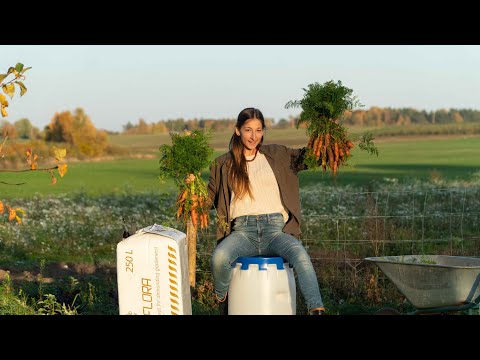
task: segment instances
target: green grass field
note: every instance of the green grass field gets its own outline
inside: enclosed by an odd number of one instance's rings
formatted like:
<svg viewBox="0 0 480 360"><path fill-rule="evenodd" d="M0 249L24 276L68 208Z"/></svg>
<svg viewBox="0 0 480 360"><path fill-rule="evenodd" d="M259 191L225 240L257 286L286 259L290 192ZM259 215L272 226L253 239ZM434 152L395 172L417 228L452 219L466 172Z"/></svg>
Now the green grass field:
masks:
<svg viewBox="0 0 480 360"><path fill-rule="evenodd" d="M58 178L57 185L51 185L49 174L34 173L10 174L2 174L2 181L11 182L26 181L27 184L20 186L10 186L4 185L1 190L2 198L23 197L29 197L35 194L46 197L75 192L81 192L93 195L128 192L140 192L155 189L167 191L174 188L173 181L168 181L162 185L158 179L158 159L129 159L125 160L119 160L96 162L76 162L68 164L68 171L64 178Z"/></svg>
<svg viewBox="0 0 480 360"><path fill-rule="evenodd" d="M468 138L426 139L411 139L407 138L390 142L388 140L378 143L379 156L371 155L357 148L353 149L351 158L347 167L340 167L336 179L326 173L311 171L300 173L300 179L301 186L312 185L319 181L323 183L342 185L350 184L364 186L377 182L383 182L396 179L400 182L409 182L413 180L429 181L436 179L470 181L480 170L480 137L470 137Z"/></svg>
<svg viewBox="0 0 480 360"><path fill-rule="evenodd" d="M376 182L394 181L405 182L415 179L424 180L440 179L469 181L474 176L478 176L480 164L480 137L436 137L414 138L405 137L392 140L382 139L376 142L380 156L370 155L355 146L347 166L341 166L335 179L328 173L317 171L305 171L300 173L300 185L305 186L318 184L367 186ZM128 159L86 162L70 162L68 172L64 178L59 178L56 185L51 186L48 173L43 174L30 172L17 174L2 173L0 179L5 182L28 182L22 186L4 185L0 186L0 197L4 199L19 197L29 197L35 194L42 196L53 196L75 192L80 192L95 196L102 194L151 191L165 192L176 189L172 180L162 184L158 180L159 145L169 141L169 135L161 135L115 136L111 137L112 143L131 148L137 154L153 153L153 158L141 159ZM279 143L298 148L307 142L304 129L269 130L265 143ZM231 132L217 133L210 143L216 149L215 156L225 151ZM208 180L208 172L206 168L203 174L204 179Z"/></svg>

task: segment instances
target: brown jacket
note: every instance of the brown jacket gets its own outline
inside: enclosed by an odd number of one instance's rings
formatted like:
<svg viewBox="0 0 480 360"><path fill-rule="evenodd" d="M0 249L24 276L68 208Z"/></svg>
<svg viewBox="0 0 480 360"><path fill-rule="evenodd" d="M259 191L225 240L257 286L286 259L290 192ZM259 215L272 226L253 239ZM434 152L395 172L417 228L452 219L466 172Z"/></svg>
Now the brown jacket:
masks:
<svg viewBox="0 0 480 360"><path fill-rule="evenodd" d="M267 145L262 145L259 152L264 154L272 169L278 183L281 199L286 209L289 214L289 218L283 229L284 232L292 235L298 239L301 234L300 226L301 218L298 171L307 169L303 163L305 148L297 149L293 149L282 145L272 144ZM228 182L228 170L225 162L230 157L230 153L228 152L216 158L210 169L210 175L208 187L209 197L213 205L217 212L217 229L216 236L218 242L231 233L230 204L231 188Z"/></svg>

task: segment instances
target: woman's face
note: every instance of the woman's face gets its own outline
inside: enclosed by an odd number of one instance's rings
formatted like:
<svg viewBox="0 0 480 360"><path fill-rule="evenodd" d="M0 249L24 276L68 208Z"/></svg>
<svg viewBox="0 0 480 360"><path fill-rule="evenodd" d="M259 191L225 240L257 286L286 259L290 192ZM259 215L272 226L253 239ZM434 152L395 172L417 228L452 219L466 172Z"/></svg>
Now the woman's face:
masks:
<svg viewBox="0 0 480 360"><path fill-rule="evenodd" d="M237 135L239 135L244 146L249 153L253 153L253 151L257 146L261 140L263 136L263 131L262 122L257 119L249 119L243 123L240 129L236 128L235 130Z"/></svg>

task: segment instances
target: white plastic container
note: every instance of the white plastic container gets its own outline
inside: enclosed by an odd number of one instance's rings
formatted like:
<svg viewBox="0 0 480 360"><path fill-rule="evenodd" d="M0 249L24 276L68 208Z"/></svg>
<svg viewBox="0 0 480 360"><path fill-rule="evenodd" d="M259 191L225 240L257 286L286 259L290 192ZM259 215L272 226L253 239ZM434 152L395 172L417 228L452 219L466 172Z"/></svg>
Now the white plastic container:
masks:
<svg viewBox="0 0 480 360"><path fill-rule="evenodd" d="M280 257L239 257L232 271L232 276L228 292L228 315L296 315L296 290L293 269Z"/></svg>
<svg viewBox="0 0 480 360"><path fill-rule="evenodd" d="M120 315L192 315L188 265L188 255L186 239L186 234L175 229L155 224L138 231L133 235L117 243L117 273L119 308Z"/></svg>

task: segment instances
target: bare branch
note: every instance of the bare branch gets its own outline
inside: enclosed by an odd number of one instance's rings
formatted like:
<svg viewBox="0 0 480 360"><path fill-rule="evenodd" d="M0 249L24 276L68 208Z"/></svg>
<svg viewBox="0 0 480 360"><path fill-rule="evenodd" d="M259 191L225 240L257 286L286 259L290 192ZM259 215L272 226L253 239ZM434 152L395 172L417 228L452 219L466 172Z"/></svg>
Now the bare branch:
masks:
<svg viewBox="0 0 480 360"><path fill-rule="evenodd" d="M49 171L53 170L58 169L58 165L53 167L48 168L30 169L15 170L9 169L0 169L0 172L8 172L15 173L33 171Z"/></svg>

